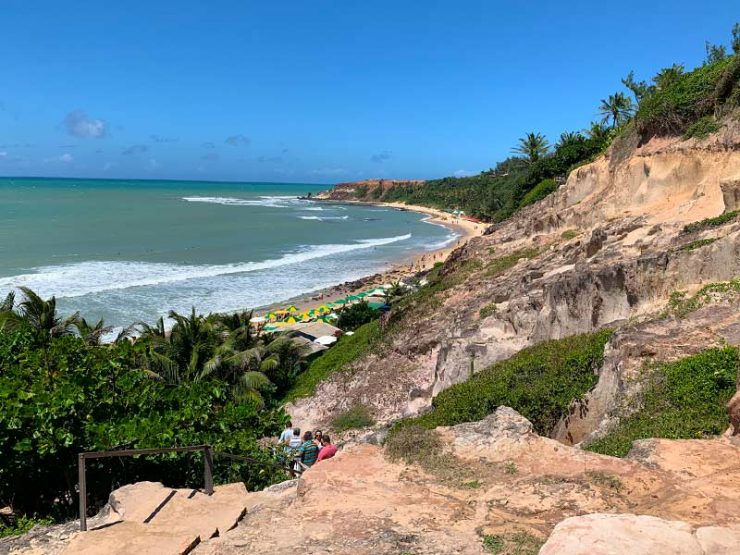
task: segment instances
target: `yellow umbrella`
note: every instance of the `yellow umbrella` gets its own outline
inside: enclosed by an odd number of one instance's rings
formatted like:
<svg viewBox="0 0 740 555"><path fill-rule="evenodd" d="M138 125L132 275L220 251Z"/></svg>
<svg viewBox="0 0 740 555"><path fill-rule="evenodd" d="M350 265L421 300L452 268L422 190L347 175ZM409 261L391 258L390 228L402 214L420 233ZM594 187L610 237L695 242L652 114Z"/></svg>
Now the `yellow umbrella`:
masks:
<svg viewBox="0 0 740 555"><path fill-rule="evenodd" d="M291 324L293 324L297 322L297 321L294 317L290 316L286 321L286 323Z"/></svg>
<svg viewBox="0 0 740 555"><path fill-rule="evenodd" d="M285 309L288 312L297 312L298 310L297 306L291 305Z"/></svg>

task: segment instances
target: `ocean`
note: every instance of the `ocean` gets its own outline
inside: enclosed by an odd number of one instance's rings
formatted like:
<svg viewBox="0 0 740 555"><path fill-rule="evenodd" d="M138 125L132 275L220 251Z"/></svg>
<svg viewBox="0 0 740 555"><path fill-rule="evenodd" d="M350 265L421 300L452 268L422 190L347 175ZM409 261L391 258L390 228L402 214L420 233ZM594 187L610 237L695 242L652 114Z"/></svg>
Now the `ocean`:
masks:
<svg viewBox="0 0 740 555"><path fill-rule="evenodd" d="M302 195L318 192L330 186L270 183L2 178L0 182L0 296L20 286L28 286L44 297L56 296L59 310L63 315L79 311L88 321L103 318L108 325L125 326L136 321L153 322L171 309L187 313L193 305L201 313L223 312L260 307L387 269L391 264L420 251L437 249L457 239L451 230L429 223L423 214L373 206L330 204L297 199Z"/></svg>

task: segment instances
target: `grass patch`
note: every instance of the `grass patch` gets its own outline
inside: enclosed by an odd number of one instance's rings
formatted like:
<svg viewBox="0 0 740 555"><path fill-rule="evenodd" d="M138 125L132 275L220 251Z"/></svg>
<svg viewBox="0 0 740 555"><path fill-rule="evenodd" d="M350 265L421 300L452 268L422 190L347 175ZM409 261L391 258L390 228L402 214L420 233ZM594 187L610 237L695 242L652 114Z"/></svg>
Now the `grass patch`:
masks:
<svg viewBox="0 0 740 555"><path fill-rule="evenodd" d="M307 369L297 377L296 382L286 395L282 402L289 402L301 397L310 396L314 394L318 384L330 377L333 373L340 371L366 353L371 351L380 339L381 335L378 321L376 320L358 328L352 336L343 336L333 347L317 358L313 360Z"/></svg>
<svg viewBox="0 0 740 555"><path fill-rule="evenodd" d="M522 208L543 199L550 194L556 191L558 187L554 179L550 178L541 181L525 194L520 203L518 208Z"/></svg>
<svg viewBox="0 0 740 555"><path fill-rule="evenodd" d="M332 429L336 432L340 432L352 429L357 429L372 426L375 422L367 407L358 404L352 407L335 417L332 422Z"/></svg>
<svg viewBox="0 0 740 555"><path fill-rule="evenodd" d="M565 240L571 240L578 236L580 234L575 230L567 230L561 233L561 238Z"/></svg>
<svg viewBox="0 0 740 555"><path fill-rule="evenodd" d="M385 443L385 453L390 460L395 462L400 461L421 466L425 471L446 482L451 482L461 487L468 488L477 488L481 484L476 480L470 481L470 469L444 450L445 446L438 434L434 431L420 426L408 426L389 436Z"/></svg>
<svg viewBox="0 0 740 555"><path fill-rule="evenodd" d="M496 304L494 303L489 303L483 307L479 310L479 314L481 319L484 319L496 312Z"/></svg>
<svg viewBox="0 0 740 555"><path fill-rule="evenodd" d="M486 266L485 275L487 277L494 277L502 273L516 265L521 258L531 259L535 257L540 253L536 248L529 248L516 251L510 254L495 259Z"/></svg>
<svg viewBox="0 0 740 555"><path fill-rule="evenodd" d="M504 468L504 472L509 475L514 475L518 473L518 469L517 465L513 462L510 461L505 464Z"/></svg>
<svg viewBox="0 0 740 555"><path fill-rule="evenodd" d="M690 252L713 243L718 239L715 238L709 238L705 239L701 239L693 241L682 247L679 249L682 251Z"/></svg>
<svg viewBox="0 0 740 555"><path fill-rule="evenodd" d="M447 426L480 420L495 411L498 406L506 405L513 408L530 420L540 435L549 436L560 418L568 409L572 400L581 397L596 384L597 379L594 370L602 364L604 347L612 334L612 330L603 330L597 333L577 335L559 340L549 341L524 349L508 359L483 370L465 382L457 384L441 392L433 401L433 410L423 415L398 422L391 432L391 436L408 426L432 429L438 426Z"/></svg>
<svg viewBox="0 0 740 555"><path fill-rule="evenodd" d="M31 530L34 527L38 525L50 525L54 524L54 520L50 518L46 518L28 517L24 515L20 515L12 526L0 526L0 538L25 534Z"/></svg>
<svg viewBox="0 0 740 555"><path fill-rule="evenodd" d="M740 211L737 210L733 211L727 212L719 216L702 220L685 225L683 229L683 233L690 233L720 226L732 221L740 215Z"/></svg>
<svg viewBox="0 0 740 555"><path fill-rule="evenodd" d="M670 295L668 305L668 310L679 318L683 318L707 304L715 298L730 294L735 294L740 293L740 278L735 278L728 282L720 282L707 284L691 297L687 297L686 293L682 291L675 291Z"/></svg>
<svg viewBox="0 0 740 555"><path fill-rule="evenodd" d="M642 407L638 412L622 420L615 430L603 438L586 445L587 450L614 456L623 457L630 451L633 441L638 439L655 438L685 439L698 438L720 434L728 428L729 420L725 405L735 392L739 360L739 350L735 347L710 349L658 368L650 385L644 390Z"/></svg>
<svg viewBox="0 0 740 555"><path fill-rule="evenodd" d="M686 130L683 137L686 139L692 138L703 139L713 133L719 131L720 127L717 121L712 115L708 115L691 124Z"/></svg>
<svg viewBox="0 0 740 555"><path fill-rule="evenodd" d="M495 555L537 555L544 542L544 541L524 531L519 531L511 534L493 535L482 535L483 548L487 551Z"/></svg>
<svg viewBox="0 0 740 555"><path fill-rule="evenodd" d="M617 476L601 471L587 471L585 474L587 479L592 483L603 488L618 491L622 489L623 485L622 481Z"/></svg>

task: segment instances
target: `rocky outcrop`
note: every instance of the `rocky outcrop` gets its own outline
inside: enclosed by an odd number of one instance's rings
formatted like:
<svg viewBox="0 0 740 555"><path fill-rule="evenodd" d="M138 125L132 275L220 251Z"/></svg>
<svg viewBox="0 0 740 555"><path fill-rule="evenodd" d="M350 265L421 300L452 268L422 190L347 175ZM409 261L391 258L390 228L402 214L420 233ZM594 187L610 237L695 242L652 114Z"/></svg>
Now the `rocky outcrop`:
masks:
<svg viewBox="0 0 740 555"><path fill-rule="evenodd" d="M347 201L371 201L379 198L389 189L396 186L411 187L416 187L423 184L424 180L404 180L382 179L369 179L361 181L342 183L337 184L332 188L316 195L312 198L320 200Z"/></svg>
<svg viewBox="0 0 740 555"><path fill-rule="evenodd" d="M590 514L566 519L557 525L547 541L540 551L538 555L611 555L617 552L635 555L730 555L736 553L740 542L740 528L710 527L695 528L683 522L666 520L650 516L629 514Z"/></svg>
<svg viewBox="0 0 740 555"><path fill-rule="evenodd" d="M614 152L573 172L558 191L454 252L441 272L451 284L407 312L399 326L383 342L382 352L371 352L319 386L315 395L287 407L294 417L310 426L326 426L335 413L358 403L368 406L381 426L428 409L434 395L485 367L538 342L609 327L616 329L596 391L558 427L557 438L577 443L593 433L601 433L616 421L615 407L624 405L641 385L632 381L642 364L685 356L712 345L740 343L735 325L740 307L729 300L715 300L707 310L678 319L665 312L670 295L679 289L692 293L707 283L727 281L740 275L740 223L736 221L690 234L683 233L684 224L719 215L728 209L728 194L740 170L740 130L730 125L721 135L701 142L659 138L628 153ZM515 262L497 269L503 259Z"/></svg>

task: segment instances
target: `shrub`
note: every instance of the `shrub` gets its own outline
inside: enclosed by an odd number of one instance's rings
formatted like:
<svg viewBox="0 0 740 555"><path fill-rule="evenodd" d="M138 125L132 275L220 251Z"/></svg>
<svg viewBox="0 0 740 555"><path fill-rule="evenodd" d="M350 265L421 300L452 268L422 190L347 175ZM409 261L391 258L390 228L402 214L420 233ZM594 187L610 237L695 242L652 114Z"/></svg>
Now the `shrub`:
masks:
<svg viewBox="0 0 740 555"><path fill-rule="evenodd" d="M409 464L417 464L440 480L444 481L465 489L474 489L480 487L480 481L471 479L470 466L462 463L446 450L442 440L436 432L417 425L413 425L401 429L387 438L385 445L385 452L387 457L394 462L401 460Z"/></svg>
<svg viewBox="0 0 740 555"><path fill-rule="evenodd" d="M555 179L549 178L541 181L523 197L519 205L520 208L530 205L544 198L558 189Z"/></svg>
<svg viewBox="0 0 740 555"><path fill-rule="evenodd" d="M559 419L564 415L573 400L579 398L591 389L597 380L595 369L602 364L604 347L612 334L612 330L604 330L595 333L579 335L544 343L522 350L507 360L499 362L475 375L467 381L453 386L441 392L433 401L433 410L421 416L400 421L391 432L395 433L406 426L421 426L429 429L480 420L495 411L498 406L511 406L532 422L537 432L542 435L550 435Z"/></svg>
<svg viewBox="0 0 740 555"><path fill-rule="evenodd" d="M25 515L21 515L12 526L0 526L0 538L24 534L26 533L36 526L50 525L55 522L49 518L26 517Z"/></svg>
<svg viewBox="0 0 740 555"><path fill-rule="evenodd" d="M497 308L495 303L489 303L479 310L479 314L481 319L484 319L491 315L495 313L496 309Z"/></svg>
<svg viewBox="0 0 740 555"><path fill-rule="evenodd" d="M738 84L737 66L740 61L736 56L701 66L688 73L673 72L671 79L659 83L659 87L642 99L635 120L641 136L646 139L654 135L681 135L693 124L703 118L712 114L719 104L723 103L731 91Z"/></svg>
<svg viewBox="0 0 740 555"><path fill-rule="evenodd" d="M492 260L486 267L485 277L494 277L502 273L516 265L521 258L531 259L537 256L540 252L535 248L529 248L516 251L510 254Z"/></svg>
<svg viewBox="0 0 740 555"><path fill-rule="evenodd" d="M705 219L685 225L682 231L684 233L690 233L723 225L734 220L740 214L740 210L727 212L719 216Z"/></svg>
<svg viewBox="0 0 740 555"><path fill-rule="evenodd" d="M670 296L667 309L680 319L697 310L711 301L713 297L740 293L740 278L735 278L728 282L720 282L707 284L691 297L687 297L685 292L679 291L674 291Z"/></svg>
<svg viewBox="0 0 740 555"><path fill-rule="evenodd" d="M530 533L522 531L500 535L483 535L482 540L485 550L495 555L537 555L544 542Z"/></svg>
<svg viewBox="0 0 740 555"><path fill-rule="evenodd" d="M380 338L379 322L375 320L358 328L352 336L343 336L333 347L311 362L307 370L298 376L294 385L288 392L282 402L292 401L300 397L313 395L318 384L328 378L334 373L345 369L348 365L373 348Z"/></svg>
<svg viewBox="0 0 740 555"><path fill-rule="evenodd" d="M713 243L718 239L715 238L707 238L693 241L682 247L680 250L690 252Z"/></svg>
<svg viewBox="0 0 740 555"><path fill-rule="evenodd" d="M575 230L567 230L561 233L561 238L565 240L571 240L578 236L578 232Z"/></svg>
<svg viewBox="0 0 740 555"><path fill-rule="evenodd" d="M368 323L375 319L379 316L379 312L373 308L366 302L361 302L345 308L341 312L337 323L338 327L346 331L352 331L363 325Z"/></svg>
<svg viewBox="0 0 740 555"><path fill-rule="evenodd" d="M702 139L719 130L720 126L713 116L705 116L689 126L684 133L684 138L688 139L693 138Z"/></svg>
<svg viewBox="0 0 740 555"><path fill-rule="evenodd" d="M370 413L369 409L363 405L357 404L335 417L332 422L332 429L336 432L340 432L348 430L368 427L373 425L375 422Z"/></svg>
<svg viewBox="0 0 740 555"><path fill-rule="evenodd" d="M603 438L590 443L585 448L591 451L614 456L623 457L630 451L633 440L650 438L668 438L672 439L697 438L720 434L728 428L729 420L725 405L735 392L739 360L738 347L711 348L700 353L660 367L643 393L642 408L631 416L623 419L615 429Z"/></svg>

